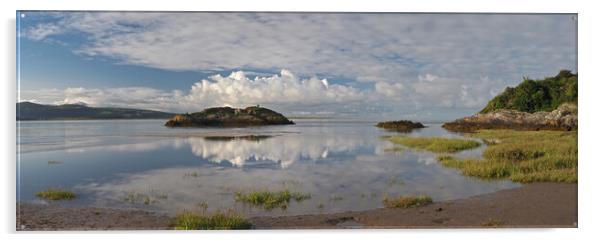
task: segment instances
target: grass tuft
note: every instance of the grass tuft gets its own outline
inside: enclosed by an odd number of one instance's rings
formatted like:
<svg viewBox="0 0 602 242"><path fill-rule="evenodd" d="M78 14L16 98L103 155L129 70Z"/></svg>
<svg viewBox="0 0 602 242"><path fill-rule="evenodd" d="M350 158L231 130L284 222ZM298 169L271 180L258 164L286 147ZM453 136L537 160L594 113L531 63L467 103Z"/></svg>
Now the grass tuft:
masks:
<svg viewBox="0 0 602 242"><path fill-rule="evenodd" d="M175 229L182 230L226 230L249 229L252 227L251 223L246 219L240 215L230 212L223 212L219 211L208 215L189 212L184 212L176 215L172 222Z"/></svg>
<svg viewBox="0 0 602 242"><path fill-rule="evenodd" d="M484 160L470 159L460 159L446 155L437 157L443 166L459 169L463 175L486 179L498 179L503 178L522 183L541 182L558 182L573 183L577 182L577 133L572 131L522 131L500 130L485 130L469 135L471 136L486 139L496 139L501 141L487 147L483 154Z"/></svg>
<svg viewBox="0 0 602 242"><path fill-rule="evenodd" d="M241 202L253 205L253 206L262 207L267 210L271 210L277 207L284 209L288 208L288 206L291 200L298 202L311 198L311 194L305 194L297 192L292 192L287 189L280 191L253 191L248 193L236 192L235 195L235 199L237 202Z"/></svg>
<svg viewBox="0 0 602 242"><path fill-rule="evenodd" d="M501 220L492 218L489 218L489 219L481 224L484 227L498 227L502 225L503 224Z"/></svg>
<svg viewBox="0 0 602 242"><path fill-rule="evenodd" d="M432 203L433 201L431 197L423 195L419 196L413 197L407 197L403 196L395 198L391 198L385 197L382 201L383 205L387 208L406 208L419 207L427 205Z"/></svg>
<svg viewBox="0 0 602 242"><path fill-rule="evenodd" d="M472 140L460 139L456 139L436 137L420 137L398 136L393 136L388 138L388 140L396 144L400 144L412 148L425 150L437 153L452 153L464 150L471 149L481 146L479 142Z"/></svg>
<svg viewBox="0 0 602 242"><path fill-rule="evenodd" d="M75 193L70 191L66 190L51 188L40 192L36 193L36 196L43 199L50 200L71 200L76 198L76 197Z"/></svg>

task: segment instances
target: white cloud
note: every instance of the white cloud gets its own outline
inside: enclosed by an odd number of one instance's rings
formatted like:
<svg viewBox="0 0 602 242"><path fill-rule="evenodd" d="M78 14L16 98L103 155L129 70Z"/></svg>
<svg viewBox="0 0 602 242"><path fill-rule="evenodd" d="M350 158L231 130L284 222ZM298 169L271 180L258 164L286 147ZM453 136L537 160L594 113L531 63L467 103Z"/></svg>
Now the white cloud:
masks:
<svg viewBox="0 0 602 242"><path fill-rule="evenodd" d="M176 13L96 12L59 12L52 15L52 19L24 30L25 36L35 40L51 39L64 33L80 34L83 41L72 43L71 48L80 55L110 57L121 63L171 70L214 71L231 70L245 70L228 76L213 76L198 82L187 91L165 91L146 88L133 88L57 90L53 93L40 93L23 97L43 101L41 96L63 95L62 102L82 101L94 105L120 105L182 111L195 111L203 107L218 105L241 106L259 104L292 107L291 112L362 112L366 111L407 113L414 112L435 113L434 109L422 110L431 107L479 109L494 95L506 86L518 84L524 74L534 78L553 75L560 69L576 69L576 27L571 15L419 14L330 14L276 13ZM272 71L282 69L291 70L277 75L248 79L245 74L255 71ZM350 81L345 85L332 81L340 79ZM302 76L315 78L300 78L290 73ZM45 14L34 12L27 15Z"/></svg>
<svg viewBox="0 0 602 242"><path fill-rule="evenodd" d="M49 104L85 103L95 107L120 107L141 108L173 112L196 112L208 107L219 106L245 107L259 104L287 114L300 115L340 115L362 113L364 119L385 114L393 118L408 117L411 112L421 112L424 119L434 115L425 113L425 109L438 108L468 108L479 109L504 86L502 81L485 78L470 80L436 77L426 82L420 80L424 77L417 77L418 80L393 83L383 82L375 82L373 88L361 90L347 85L329 83L328 79L310 78L300 78L288 70L282 70L280 75L248 77L244 71L233 72L227 76L215 75L196 83L186 92L178 90L168 91L144 87L100 88L78 88L27 90L21 91L21 101L30 101ZM407 87L402 83L411 83Z"/></svg>
<svg viewBox="0 0 602 242"><path fill-rule="evenodd" d="M22 92L22 101L29 100L35 100L43 103L60 104L83 102L91 106L109 106L146 108L162 110L197 111L203 108L214 106L247 106L259 104L264 105L318 105L342 103L362 100L365 94L357 89L352 87L336 84L329 84L327 80L315 78L303 79L299 78L287 70L282 70L280 75L275 75L267 77L256 77L250 80L243 71L233 72L228 76L215 75L194 84L186 94L180 91L176 90L170 92L146 87L137 87L90 89L84 88L48 89Z"/></svg>
<svg viewBox="0 0 602 242"><path fill-rule="evenodd" d="M63 31L59 25L44 23L45 24L40 24L38 25L34 28L30 28L25 31L24 36L34 40L43 40L51 36L56 35L63 33Z"/></svg>
<svg viewBox="0 0 602 242"><path fill-rule="evenodd" d="M576 24L569 15L555 15L401 14L311 14L289 13L160 13L110 12L70 12L54 14L63 17L58 21L36 25L26 31L32 39L51 38L58 27L65 32L83 33L88 42L76 48L76 52L86 55L114 57L125 63L171 70L192 70L197 71L243 69L289 69L300 75L342 76L360 81L379 82L394 82L400 79L411 79L426 73L439 76L476 79L484 75L515 82L523 75L537 76L552 75L561 68L575 69ZM432 76L425 76L424 80L429 81Z"/></svg>
<svg viewBox="0 0 602 242"><path fill-rule="evenodd" d="M379 82L375 83L375 91L388 97L402 97L401 93L405 88L403 84L401 83L396 83L390 84L386 82Z"/></svg>
<svg viewBox="0 0 602 242"><path fill-rule="evenodd" d="M335 103L362 99L362 94L357 89L341 85L329 85L326 79L311 78L307 79L300 79L290 72L286 70L282 70L280 75L274 75L270 77L257 77L254 79L248 79L243 71L234 72L230 75L226 77L218 75L210 77L210 80L203 80L193 85L188 96L184 99L191 103L210 103L214 105L222 105L239 106L259 104L276 104L291 103L314 104Z"/></svg>

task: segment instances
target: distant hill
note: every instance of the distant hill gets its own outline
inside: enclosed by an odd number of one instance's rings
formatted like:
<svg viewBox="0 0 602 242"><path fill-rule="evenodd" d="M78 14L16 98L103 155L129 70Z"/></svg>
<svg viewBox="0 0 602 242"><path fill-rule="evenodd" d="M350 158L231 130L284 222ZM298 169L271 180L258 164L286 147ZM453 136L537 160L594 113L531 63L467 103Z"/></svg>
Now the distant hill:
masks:
<svg viewBox="0 0 602 242"><path fill-rule="evenodd" d="M514 110L530 113L541 111L551 111L557 109L562 103L577 103L578 95L577 90L578 78L577 74L574 74L567 70L562 70L554 77L549 77L542 80L532 80L525 77L522 83L515 87L507 87L504 92L492 99L480 113L488 113L503 109Z"/></svg>
<svg viewBox="0 0 602 242"><path fill-rule="evenodd" d="M89 107L85 105L77 104L51 105L45 105L28 102L21 102L16 104L16 108L17 112L16 117L17 120L73 120L96 119L160 119L172 117L174 114L170 113L148 110L124 108L93 107Z"/></svg>
<svg viewBox="0 0 602 242"><path fill-rule="evenodd" d="M176 115L167 122L164 126L173 127L241 127L248 126L271 125L281 125L294 124L294 123L281 114L272 110L257 106L252 107L243 108L220 107L208 108L200 112L188 114L180 114Z"/></svg>

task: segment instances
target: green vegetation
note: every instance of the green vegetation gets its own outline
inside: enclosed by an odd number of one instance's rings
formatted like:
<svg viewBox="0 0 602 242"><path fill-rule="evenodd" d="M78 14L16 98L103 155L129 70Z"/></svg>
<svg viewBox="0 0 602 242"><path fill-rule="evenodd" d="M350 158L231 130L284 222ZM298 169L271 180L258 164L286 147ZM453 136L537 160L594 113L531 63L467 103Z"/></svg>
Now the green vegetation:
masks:
<svg viewBox="0 0 602 242"><path fill-rule="evenodd" d="M176 215L173 221L173 225L175 229L182 230L223 230L246 229L250 229L253 225L243 217L230 211L226 213L218 211L212 214L201 214L189 212L184 212Z"/></svg>
<svg viewBox="0 0 602 242"><path fill-rule="evenodd" d="M184 175L184 177L197 177L199 176L198 172L194 171L195 172L186 172Z"/></svg>
<svg viewBox="0 0 602 242"><path fill-rule="evenodd" d="M388 140L394 143L403 145L412 148L425 150L438 153L452 153L464 150L475 148L480 146L479 142L472 140L460 139L456 139L436 137L420 137L398 136L393 136L388 138Z"/></svg>
<svg viewBox="0 0 602 242"><path fill-rule="evenodd" d="M208 207L208 203L205 201L199 201L201 202L197 203L197 207L201 209L201 211L205 212L206 210L207 212Z"/></svg>
<svg viewBox="0 0 602 242"><path fill-rule="evenodd" d="M50 160L46 163L49 165L55 165L60 164L63 162L54 160Z"/></svg>
<svg viewBox="0 0 602 242"><path fill-rule="evenodd" d="M126 202L134 204L137 203L141 203L145 205L150 205L156 203L159 199L161 200L165 200L168 198L167 194L158 192L159 191L152 190L147 194L135 192L128 192L128 194L122 199Z"/></svg>
<svg viewBox="0 0 602 242"><path fill-rule="evenodd" d="M282 209L288 208L290 201L294 200L298 202L311 198L311 194L305 194L297 192L291 192L287 189L280 191L255 191L247 193L237 192L235 194L235 199L237 202L241 202L264 208L264 209L269 210L279 207Z"/></svg>
<svg viewBox="0 0 602 242"><path fill-rule="evenodd" d="M539 111L552 111L562 104L567 102L576 103L578 99L578 76L566 70L562 70L554 77L549 77L542 80L532 80L525 77L522 83L515 87L509 87L502 93L491 100L481 113L487 113L502 109L511 109L531 113Z"/></svg>
<svg viewBox="0 0 602 242"><path fill-rule="evenodd" d="M502 221L501 221L498 219L489 218L489 219L481 224L482 226L487 227L497 227L501 225L502 225Z"/></svg>
<svg viewBox="0 0 602 242"><path fill-rule="evenodd" d="M401 132L408 132L414 129L419 128L423 128L425 127L422 123L409 121L407 120L401 120L397 121L392 121L380 122L376 124L376 127L383 128L389 130Z"/></svg>
<svg viewBox="0 0 602 242"><path fill-rule="evenodd" d="M442 165L459 169L463 175L487 179L497 179L506 178L516 182L526 183L537 182L560 182L573 183L577 182L577 132L571 131L524 131L502 130L483 130L469 136L496 141L495 143L491 143L483 153L484 160L468 159L461 160L451 156L439 156L438 158Z"/></svg>
<svg viewBox="0 0 602 242"><path fill-rule="evenodd" d="M423 195L419 196L413 197L412 196L408 197L403 196L395 198L391 198L385 197L382 201L383 205L387 208L406 208L419 207L427 205L432 203L433 201L431 197Z"/></svg>
<svg viewBox="0 0 602 242"><path fill-rule="evenodd" d="M54 105L45 105L28 102L21 102L16 104L16 116L17 120L69 120L92 119L140 119L169 118L174 114L162 112L147 110L120 108L89 107L85 105L74 104Z"/></svg>
<svg viewBox="0 0 602 242"><path fill-rule="evenodd" d="M281 114L272 110L262 107L254 106L242 109L238 108L224 107L219 107L209 108L199 112L188 114L180 114L176 115L166 122L164 126L173 127L205 127L209 126L228 127L239 127L263 125L283 125L294 124L294 123Z"/></svg>
<svg viewBox="0 0 602 242"><path fill-rule="evenodd" d="M76 196L74 192L66 190L51 188L50 188L43 191L36 193L36 196L43 199L50 200L71 200L76 198Z"/></svg>

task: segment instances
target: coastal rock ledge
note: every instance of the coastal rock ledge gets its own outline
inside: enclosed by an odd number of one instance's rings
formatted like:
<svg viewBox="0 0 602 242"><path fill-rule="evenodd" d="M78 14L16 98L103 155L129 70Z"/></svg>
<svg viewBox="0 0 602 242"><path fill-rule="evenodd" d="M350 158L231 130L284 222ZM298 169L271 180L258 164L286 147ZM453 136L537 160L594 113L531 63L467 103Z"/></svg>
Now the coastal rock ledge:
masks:
<svg viewBox="0 0 602 242"><path fill-rule="evenodd" d="M578 129L578 124L577 105L566 103L559 106L557 109L550 112L539 112L531 113L505 109L500 110L488 113L480 113L443 124L443 128L452 131L468 132L483 129L503 129L526 130L555 130L572 131Z"/></svg>
<svg viewBox="0 0 602 242"><path fill-rule="evenodd" d="M257 106L253 106L242 109L238 108L224 107L219 107L209 108L199 112L188 114L180 114L176 115L166 122L164 126L173 127L240 127L249 126L272 125L281 125L294 124L294 123L281 114L269 109Z"/></svg>

